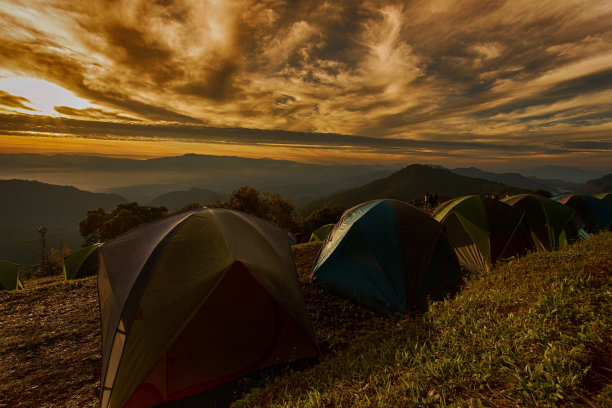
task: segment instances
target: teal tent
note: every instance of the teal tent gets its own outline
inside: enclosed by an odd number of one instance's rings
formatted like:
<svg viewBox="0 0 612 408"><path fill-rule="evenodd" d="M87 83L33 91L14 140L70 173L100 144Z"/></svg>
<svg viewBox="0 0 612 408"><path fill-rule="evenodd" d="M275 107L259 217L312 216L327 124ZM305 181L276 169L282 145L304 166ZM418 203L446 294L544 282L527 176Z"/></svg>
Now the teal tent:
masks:
<svg viewBox="0 0 612 408"><path fill-rule="evenodd" d="M23 289L23 285L19 278L19 266L14 263L6 261L0 261L0 290L10 290Z"/></svg>
<svg viewBox="0 0 612 408"><path fill-rule="evenodd" d="M346 211L327 238L314 265L311 277L313 283L384 313L406 312L417 306L423 305L429 299L438 299L457 290L460 280L459 266L444 234L444 226L424 212L406 203L395 200L375 200L358 205Z"/></svg>
<svg viewBox="0 0 612 408"><path fill-rule="evenodd" d="M543 250L553 250L563 248L568 244L578 239L578 229L574 210L554 200L535 194L521 194L502 199L502 201L524 212L526 216L527 220L536 249Z"/></svg>
<svg viewBox="0 0 612 408"><path fill-rule="evenodd" d="M97 250L100 244L94 244L96 245L89 246L69 255L65 256L63 260L63 271L64 279L67 280L78 279L90 276L96 275L98 268L98 254Z"/></svg>
<svg viewBox="0 0 612 408"><path fill-rule="evenodd" d="M334 224L326 224L312 232L309 242L320 242L325 241L326 238L331 230L334 226Z"/></svg>
<svg viewBox="0 0 612 408"><path fill-rule="evenodd" d="M575 211L578 228L580 229L581 236L588 236L596 232L609 230L612 222L612 204L601 199L588 195L567 194L554 197L552 199L569 207Z"/></svg>

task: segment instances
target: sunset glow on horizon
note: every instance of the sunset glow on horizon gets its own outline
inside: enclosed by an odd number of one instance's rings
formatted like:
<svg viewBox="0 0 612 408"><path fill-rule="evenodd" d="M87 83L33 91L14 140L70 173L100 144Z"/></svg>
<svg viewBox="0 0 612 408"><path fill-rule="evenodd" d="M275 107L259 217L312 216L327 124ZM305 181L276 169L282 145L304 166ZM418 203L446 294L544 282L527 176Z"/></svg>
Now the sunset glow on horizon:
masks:
<svg viewBox="0 0 612 408"><path fill-rule="evenodd" d="M572 161L572 165L610 170L612 164L612 4L607 1L527 1L463 2L431 1L301 1L297 2L240 0L225 2L188 0L93 2L3 0L0 15L0 153L89 154L139 158L159 157L192 153L249 157L266 157L318 163L400 163L421 162L459 166L470 165L510 169L517 162L530 166Z"/></svg>

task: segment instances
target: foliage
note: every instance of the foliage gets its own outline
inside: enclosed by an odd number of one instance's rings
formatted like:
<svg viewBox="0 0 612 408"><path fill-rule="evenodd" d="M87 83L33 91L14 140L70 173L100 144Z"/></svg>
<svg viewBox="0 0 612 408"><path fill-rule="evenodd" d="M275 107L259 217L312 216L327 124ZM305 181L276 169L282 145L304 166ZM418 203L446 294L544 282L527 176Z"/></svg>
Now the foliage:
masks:
<svg viewBox="0 0 612 408"><path fill-rule="evenodd" d="M103 208L94 209L87 212L86 218L79 222L79 231L81 235L85 240L83 247L88 246L98 242L104 242L113 238L137 226L156 219L168 214L167 208L162 206L158 207L140 206L137 202L119 204L109 215Z"/></svg>
<svg viewBox="0 0 612 408"><path fill-rule="evenodd" d="M469 276L461 293L453 299L432 303L426 313L409 317L394 329L372 331L369 336L352 342L345 350L323 357L318 365L299 372L288 372L254 390L232 405L239 407L319 407L336 406L469 407L492 406L507 407L612 406L612 258L609 250L612 246L612 233L603 233L556 252L538 252L500 265L489 273Z"/></svg>
<svg viewBox="0 0 612 408"><path fill-rule="evenodd" d="M337 223L340 219L344 211L343 207L339 205L325 205L315 209L307 216L303 220L301 230L305 237L309 237L312 232L323 225Z"/></svg>
<svg viewBox="0 0 612 408"><path fill-rule="evenodd" d="M229 196L227 201L215 201L207 207L226 208L240 211L263 218L275 225L290 231L294 231L297 225L294 204L277 193L262 193L250 186L242 186L232 192Z"/></svg>
<svg viewBox="0 0 612 408"><path fill-rule="evenodd" d="M43 277L63 275L63 258L71 253L70 247L63 245L61 249L52 248L46 256L37 263L29 268L24 269L21 275L24 279L29 279Z"/></svg>

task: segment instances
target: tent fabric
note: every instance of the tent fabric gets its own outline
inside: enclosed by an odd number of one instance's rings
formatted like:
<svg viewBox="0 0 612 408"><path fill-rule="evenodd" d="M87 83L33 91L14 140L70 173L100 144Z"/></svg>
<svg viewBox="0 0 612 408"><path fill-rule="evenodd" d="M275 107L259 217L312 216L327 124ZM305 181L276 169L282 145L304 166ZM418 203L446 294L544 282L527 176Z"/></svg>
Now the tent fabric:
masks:
<svg viewBox="0 0 612 408"><path fill-rule="evenodd" d="M101 246L98 285L101 309L103 345L101 407L144 407L178 399L210 389L248 373L277 364L319 355L315 334L307 313L285 231L255 217L232 210L203 208L172 215L138 227Z"/></svg>
<svg viewBox="0 0 612 408"><path fill-rule="evenodd" d="M81 249L78 251L64 257L63 262L63 275L65 280L79 279L97 274L98 266L98 255L97 250L100 244L96 244Z"/></svg>
<svg viewBox="0 0 612 408"><path fill-rule="evenodd" d="M611 204L612 204L612 193L608 192L603 192L605 193L601 193L593 194L592 196L599 199L603 200Z"/></svg>
<svg viewBox="0 0 612 408"><path fill-rule="evenodd" d="M487 271L500 259L523 254L533 249L533 244L530 238L527 224L521 211L497 200L488 198L483 198L477 195L469 195L443 202L433 214L434 218L445 225L449 242L461 265L468 270Z"/></svg>
<svg viewBox="0 0 612 408"><path fill-rule="evenodd" d="M444 236L444 227L424 212L406 203L396 200L375 200L358 205L346 211L327 237L312 270L311 279L313 283L338 293L350 299L384 313L404 313L430 299L438 299L456 290L460 282L459 266Z"/></svg>
<svg viewBox="0 0 612 408"><path fill-rule="evenodd" d="M578 229L574 210L560 203L548 198L535 194L521 194L502 199L502 201L524 212L526 217L534 244L538 250L554 250L559 249L578 239Z"/></svg>
<svg viewBox="0 0 612 408"><path fill-rule="evenodd" d="M599 231L609 231L612 223L612 204L598 198L589 195L567 194L561 196L553 197L554 200L571 208L575 211L578 227L586 233L585 236L588 236Z"/></svg>
<svg viewBox="0 0 612 408"><path fill-rule="evenodd" d="M331 230L334 226L334 224L326 224L312 232L309 242L320 242L325 241L326 238Z"/></svg>
<svg viewBox="0 0 612 408"><path fill-rule="evenodd" d="M19 265L11 262L5 261L0 261L0 290L12 290L23 289L23 285L19 278Z"/></svg>

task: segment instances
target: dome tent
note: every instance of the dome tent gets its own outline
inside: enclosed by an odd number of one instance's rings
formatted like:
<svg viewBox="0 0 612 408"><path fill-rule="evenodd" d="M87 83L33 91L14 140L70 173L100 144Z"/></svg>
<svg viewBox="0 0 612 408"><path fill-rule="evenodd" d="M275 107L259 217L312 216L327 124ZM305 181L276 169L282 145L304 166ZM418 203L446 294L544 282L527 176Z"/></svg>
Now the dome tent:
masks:
<svg viewBox="0 0 612 408"><path fill-rule="evenodd" d="M315 335L306 310L285 232L258 218L232 210L202 208L168 216L133 229L101 246L98 285L101 311L103 347L100 406L105 407L148 407L203 392L252 372L281 363L319 355Z"/></svg>
<svg viewBox="0 0 612 408"><path fill-rule="evenodd" d="M0 261L0 290L12 290L23 289L23 285L19 277L19 265L11 262L5 261Z"/></svg>
<svg viewBox="0 0 612 408"><path fill-rule="evenodd" d="M586 236L599 231L608 231L612 222L612 204L601 199L588 195L568 194L553 197L552 199L569 207L575 211L578 228L582 230L581 235Z"/></svg>
<svg viewBox="0 0 612 408"><path fill-rule="evenodd" d="M68 255L63 258L63 275L65 280L79 279L90 276L96 275L98 268L98 254L97 250L100 244L96 244L83 248L78 251Z"/></svg>
<svg viewBox="0 0 612 408"><path fill-rule="evenodd" d="M494 199L485 198L475 195L471 195L450 200L441 204L432 216L445 225L449 242L462 266L471 270L488 270L501 258L508 258L534 249L523 212L509 205Z"/></svg>
<svg viewBox="0 0 612 408"><path fill-rule="evenodd" d="M330 234L329 233L334 226L334 224L326 224L313 231L310 237L309 242L320 242L325 241L326 237Z"/></svg>
<svg viewBox="0 0 612 408"><path fill-rule="evenodd" d="M548 198L535 194L521 194L502 199L502 201L524 212L526 217L534 244L536 249L545 250L554 250L563 248L569 243L578 239L578 230L574 210Z"/></svg>
<svg viewBox="0 0 612 408"><path fill-rule="evenodd" d="M612 193L608 192L603 192L605 193L599 193L591 195L596 198L600 199L612 204Z"/></svg>
<svg viewBox="0 0 612 408"><path fill-rule="evenodd" d="M313 283L384 313L405 313L416 306L422 305L428 299L437 299L457 290L460 280L459 267L443 233L443 226L424 212L406 203L395 200L375 200L358 205L346 211L330 233L321 250L315 263L311 277Z"/></svg>

